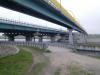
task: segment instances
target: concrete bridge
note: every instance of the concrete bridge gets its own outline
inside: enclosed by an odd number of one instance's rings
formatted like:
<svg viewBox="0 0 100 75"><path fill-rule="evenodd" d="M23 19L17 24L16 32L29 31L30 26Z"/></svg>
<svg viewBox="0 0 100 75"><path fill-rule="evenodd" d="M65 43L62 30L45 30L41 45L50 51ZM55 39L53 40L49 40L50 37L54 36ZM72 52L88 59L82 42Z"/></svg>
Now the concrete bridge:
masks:
<svg viewBox="0 0 100 75"><path fill-rule="evenodd" d="M49 21L57 24L64 27L68 28L68 32L66 32L59 30L43 27L37 27L34 25L26 23L14 21L12 21L8 19L4 20L6 19L1 19L0 22L0 32L3 32L8 38L10 42L14 42L14 37L20 35L22 35L26 37L26 42L28 42L32 41L32 38L33 36L35 40L35 36L38 36L39 38L39 42L42 42L43 38L43 36L47 36L50 37L52 42L55 42L56 37L59 41L59 39L65 41L67 38L68 40L68 42L72 47L73 43L73 35L72 31L75 30L85 35L86 34L88 34L85 31L75 19L67 12L63 11L58 11L60 10L59 8L55 8L56 4L51 5L52 0L51 2L49 2L45 0L0 0L0 6L2 6L13 10L27 14L33 16ZM66 13L68 14L64 14L64 12Z"/></svg>
<svg viewBox="0 0 100 75"><path fill-rule="evenodd" d="M61 30L50 28L41 26L31 25L33 24L24 23L19 21L15 22L17 21L12 21L8 19L0 18L0 32L2 32L8 37L9 41L14 41L14 37L19 36L17 35L22 35L26 37L26 41L32 41L33 36L35 41L35 36L38 36L39 38L39 42L43 42L42 41L43 36L47 36L51 38L52 42L54 39L54 37L60 35L58 36L63 36L63 38L66 34L66 32Z"/></svg>
<svg viewBox="0 0 100 75"><path fill-rule="evenodd" d="M86 33L84 29L77 23L74 23L72 20L73 18L71 15L66 12L68 15L66 16L58 10L60 10L61 9L57 9L45 0L33 0L35 1L29 0L23 0L25 1L20 0L16 0L12 1L13 0L9 1L11 0L0 0L0 5L7 8L17 11L28 14L32 16L33 16L46 20L60 25L68 28L69 29L73 29L77 31L85 34ZM72 17L72 19L69 19L69 16Z"/></svg>
<svg viewBox="0 0 100 75"><path fill-rule="evenodd" d="M96 43L78 43L74 45L74 48L79 51L83 51L92 52L100 52L100 44Z"/></svg>

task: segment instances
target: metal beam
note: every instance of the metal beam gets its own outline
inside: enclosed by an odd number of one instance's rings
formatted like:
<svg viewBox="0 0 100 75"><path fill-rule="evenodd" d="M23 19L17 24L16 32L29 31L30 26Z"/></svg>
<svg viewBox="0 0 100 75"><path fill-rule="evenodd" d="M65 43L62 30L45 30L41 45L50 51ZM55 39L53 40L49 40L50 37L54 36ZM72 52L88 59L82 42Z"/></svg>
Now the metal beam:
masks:
<svg viewBox="0 0 100 75"><path fill-rule="evenodd" d="M66 32L63 32L59 30L59 31L52 29L47 29L49 28L45 29L47 28L42 29L44 28L38 28L37 26L37 28L25 26L19 25L8 24L4 23L0 23L0 32L5 32L10 30L15 31L22 31L27 32L25 31L30 32L34 32L47 33L55 34L59 33L62 34L66 34Z"/></svg>
<svg viewBox="0 0 100 75"><path fill-rule="evenodd" d="M28 14L42 19L53 22L54 23L55 23L68 28L71 28L80 32L86 32L78 27L66 17L59 11L55 9L44 1L45 0L0 0L0 5L14 10Z"/></svg>

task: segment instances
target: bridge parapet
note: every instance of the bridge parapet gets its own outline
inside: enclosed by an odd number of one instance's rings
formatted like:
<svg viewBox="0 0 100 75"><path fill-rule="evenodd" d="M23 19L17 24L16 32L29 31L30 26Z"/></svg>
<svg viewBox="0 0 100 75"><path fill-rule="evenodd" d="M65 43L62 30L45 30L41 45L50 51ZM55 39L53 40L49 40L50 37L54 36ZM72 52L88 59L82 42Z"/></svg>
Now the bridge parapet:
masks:
<svg viewBox="0 0 100 75"><path fill-rule="evenodd" d="M14 26L19 26L18 28L22 28L22 27L25 27L28 28L28 29L30 29L30 30L28 30L28 31L35 31L35 32L52 32L52 33L61 33L61 34L66 34L66 31L63 30L59 30L60 29L50 28L50 27L45 27L45 26L38 26L39 25L33 24L33 23L24 22L19 20L12 20L13 19L3 18L3 17L0 17L0 24L5 24L5 25L13 26L14 27ZM26 31L27 31L27 28ZM2 27L2 26L1 26ZM5 27L4 28L5 28ZM16 27L17 28L17 27ZM16 30L17 31L17 30Z"/></svg>
<svg viewBox="0 0 100 75"><path fill-rule="evenodd" d="M83 29L83 28L77 21L74 16L75 15L71 15L69 12L69 11L67 11L61 4L61 0L60 3L56 0L43 0L45 1L57 10L59 11L70 20L74 23L80 28ZM71 12L72 11L70 11L70 12Z"/></svg>
<svg viewBox="0 0 100 75"><path fill-rule="evenodd" d="M0 23L4 23L8 24L19 25L23 26L34 27L36 28L37 26L34 24L22 21L18 20L11 19L7 18L0 17ZM40 27L42 27L41 25Z"/></svg>
<svg viewBox="0 0 100 75"><path fill-rule="evenodd" d="M88 51L100 51L100 44L94 43L83 43L85 44L81 43L79 43L75 45L75 49L79 50Z"/></svg>

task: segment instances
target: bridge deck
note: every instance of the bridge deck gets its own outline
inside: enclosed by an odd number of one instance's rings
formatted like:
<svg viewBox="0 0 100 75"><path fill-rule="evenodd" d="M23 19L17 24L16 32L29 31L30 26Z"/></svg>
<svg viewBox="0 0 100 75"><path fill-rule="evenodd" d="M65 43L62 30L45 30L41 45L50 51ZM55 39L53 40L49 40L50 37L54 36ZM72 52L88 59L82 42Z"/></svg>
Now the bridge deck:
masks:
<svg viewBox="0 0 100 75"><path fill-rule="evenodd" d="M15 1L9 0L0 0L0 5L14 10L28 14L39 18L47 20L60 25L68 28L72 28L73 29L83 33L86 33L84 30L79 27L69 19L67 18L69 17L65 17L64 14L63 14L48 4L43 0L33 0L35 1L29 0L13 0Z"/></svg>
<svg viewBox="0 0 100 75"><path fill-rule="evenodd" d="M62 34L67 34L65 33L67 32L56 29L47 27L40 26L37 26L33 24L24 23L20 22L12 21L8 19L2 19L4 18L0 19L0 31L5 32L10 31L14 32L12 31L17 31L15 32L20 31L32 32L36 32L47 33L53 33L51 34L55 33L53 34L57 33Z"/></svg>

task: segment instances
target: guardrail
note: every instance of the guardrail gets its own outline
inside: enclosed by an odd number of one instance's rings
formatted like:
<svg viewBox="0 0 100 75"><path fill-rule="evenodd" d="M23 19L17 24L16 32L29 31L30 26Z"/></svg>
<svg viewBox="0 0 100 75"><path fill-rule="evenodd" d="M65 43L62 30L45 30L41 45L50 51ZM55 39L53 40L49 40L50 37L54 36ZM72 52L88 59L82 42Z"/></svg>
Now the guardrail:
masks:
<svg viewBox="0 0 100 75"><path fill-rule="evenodd" d="M42 49L46 49L48 46L52 46L65 48L69 48L69 44L68 43L54 42L23 42L17 41L19 42L15 41L17 42L5 41L0 41L0 45L8 45L21 46L30 46L37 47Z"/></svg>
<svg viewBox="0 0 100 75"><path fill-rule="evenodd" d="M81 44L77 44L73 47L78 50L89 51L100 51L100 44L96 44L95 42L95 44L89 43L84 44L80 43Z"/></svg>
<svg viewBox="0 0 100 75"><path fill-rule="evenodd" d="M63 48L70 48L70 45L68 43L58 42L48 42L44 43L48 46L51 46Z"/></svg>

